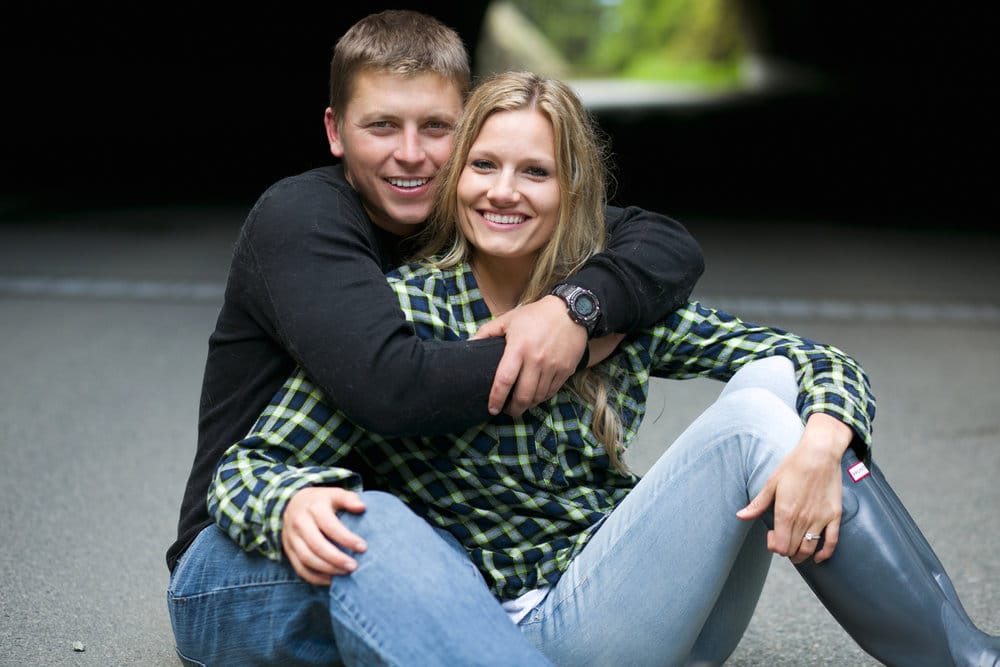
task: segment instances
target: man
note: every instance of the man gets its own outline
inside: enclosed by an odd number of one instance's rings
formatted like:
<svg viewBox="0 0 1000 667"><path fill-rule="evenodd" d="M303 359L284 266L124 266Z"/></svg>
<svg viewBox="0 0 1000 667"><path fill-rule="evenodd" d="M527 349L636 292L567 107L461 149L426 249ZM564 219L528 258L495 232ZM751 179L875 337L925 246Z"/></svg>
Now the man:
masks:
<svg viewBox="0 0 1000 667"><path fill-rule="evenodd" d="M202 394L198 449L184 497L177 540L169 551L171 614L180 654L198 662L360 663L488 664L502 655L504 663L544 664L507 619L457 546L385 494L354 495L335 487L312 487L294 494L282 518L282 545L287 564L241 552L211 524L205 505L209 482L222 452L243 436L295 366L300 365L331 400L362 426L387 435L428 435L465 429L504 409L515 415L551 396L581 362L588 337L632 330L660 319L686 299L703 266L699 247L678 223L635 209L609 209L609 250L588 262L560 291L497 319L473 341L461 343L421 341L413 335L382 275L404 261L408 241L430 213L437 172L451 154L452 136L469 83L468 57L458 35L428 16L406 11L388 11L362 19L338 42L331 65L330 105L324 116L331 153L343 162L281 181L266 192L252 209L237 241L224 303L210 341Z"/></svg>

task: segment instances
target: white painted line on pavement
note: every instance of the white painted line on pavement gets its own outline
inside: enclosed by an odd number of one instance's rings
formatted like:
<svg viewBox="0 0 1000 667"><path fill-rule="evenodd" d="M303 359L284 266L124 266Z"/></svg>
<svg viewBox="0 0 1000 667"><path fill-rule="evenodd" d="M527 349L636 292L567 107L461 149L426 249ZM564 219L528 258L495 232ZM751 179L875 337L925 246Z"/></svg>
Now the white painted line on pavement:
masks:
<svg viewBox="0 0 1000 667"><path fill-rule="evenodd" d="M991 304L935 302L843 300L834 299L760 298L697 295L698 300L706 306L729 312L749 321L775 318L814 319L831 321L1000 323L1000 306ZM0 296L110 300L118 299L150 301L219 302L223 299L225 284L212 282L182 282L40 277L0 277Z"/></svg>
<svg viewBox="0 0 1000 667"><path fill-rule="evenodd" d="M1000 323L1000 306L992 304L980 304L953 302L882 301L823 299L715 297L698 295L697 300L706 306L725 311L746 320L757 318L779 318L812 319L839 321L927 322Z"/></svg>
<svg viewBox="0 0 1000 667"><path fill-rule="evenodd" d="M225 287L223 283L147 281L75 278L31 277L0 277L0 295L24 297L44 297L94 299L118 299L152 301L221 301Z"/></svg>

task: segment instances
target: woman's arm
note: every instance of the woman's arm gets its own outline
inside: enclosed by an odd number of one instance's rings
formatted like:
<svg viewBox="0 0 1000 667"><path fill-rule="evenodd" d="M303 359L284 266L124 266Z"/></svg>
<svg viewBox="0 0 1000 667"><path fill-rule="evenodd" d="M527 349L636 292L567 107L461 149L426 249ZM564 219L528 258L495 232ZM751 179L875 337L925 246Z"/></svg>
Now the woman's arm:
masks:
<svg viewBox="0 0 1000 667"><path fill-rule="evenodd" d="M208 495L209 513L221 529L246 551L256 551L273 560L280 560L282 556L283 518L289 502L299 491L308 487L334 486L353 491L361 491L360 477L350 470L335 465L343 460L362 433L352 423L317 399L321 394L304 376L301 370L291 376L263 413L249 435L228 449L217 467Z"/></svg>
<svg viewBox="0 0 1000 667"><path fill-rule="evenodd" d="M780 555L787 556L797 563L813 556L818 563L830 557L836 548L841 515L841 459L848 446L856 446L861 457L870 445L875 406L867 376L856 361L841 351L781 330L744 323L735 317L691 303L670 317L662 331L666 345L657 351L657 373L672 377L704 376L727 380L743 365L755 359L777 355L791 359L800 391L796 406L806 426L798 444L778 466L760 493L736 515L743 520L758 519L767 509L773 509L774 525L768 534L768 549ZM807 533L824 536L823 548L817 551L817 540L805 539Z"/></svg>
<svg viewBox="0 0 1000 667"><path fill-rule="evenodd" d="M854 444L864 455L864 448L870 445L875 403L867 376L857 361L836 348L813 341L780 329L747 323L728 314L707 308L696 302L692 302L668 317L663 326L652 330L660 341L653 352L653 375L676 378L705 377L726 381L745 364L754 360L777 355L789 358L793 363L799 388L797 410L804 421L817 412L829 415L850 426L854 433Z"/></svg>

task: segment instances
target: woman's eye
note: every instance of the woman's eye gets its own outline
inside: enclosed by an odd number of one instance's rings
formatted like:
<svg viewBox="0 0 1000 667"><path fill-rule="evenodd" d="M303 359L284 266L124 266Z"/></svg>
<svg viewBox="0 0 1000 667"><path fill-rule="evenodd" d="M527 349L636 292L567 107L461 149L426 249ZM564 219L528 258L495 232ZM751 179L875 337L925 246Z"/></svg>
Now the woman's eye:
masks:
<svg viewBox="0 0 1000 667"><path fill-rule="evenodd" d="M492 169L493 165L490 161L482 159L474 160L470 163L472 167L478 170L487 170Z"/></svg>
<svg viewBox="0 0 1000 667"><path fill-rule="evenodd" d="M549 173L546 169L539 167L530 167L525 171L531 176L537 178L543 178L548 177Z"/></svg>

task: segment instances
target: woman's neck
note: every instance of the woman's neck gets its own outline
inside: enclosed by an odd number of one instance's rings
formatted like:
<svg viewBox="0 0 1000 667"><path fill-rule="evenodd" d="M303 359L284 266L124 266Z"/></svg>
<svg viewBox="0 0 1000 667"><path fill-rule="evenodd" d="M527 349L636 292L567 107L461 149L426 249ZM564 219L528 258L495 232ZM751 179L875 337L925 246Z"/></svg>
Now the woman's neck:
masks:
<svg viewBox="0 0 1000 667"><path fill-rule="evenodd" d="M515 259L490 257L474 253L470 260L470 264L477 283L487 305L494 316L499 316L512 309L518 304L528 284L534 262L533 258L519 258Z"/></svg>

